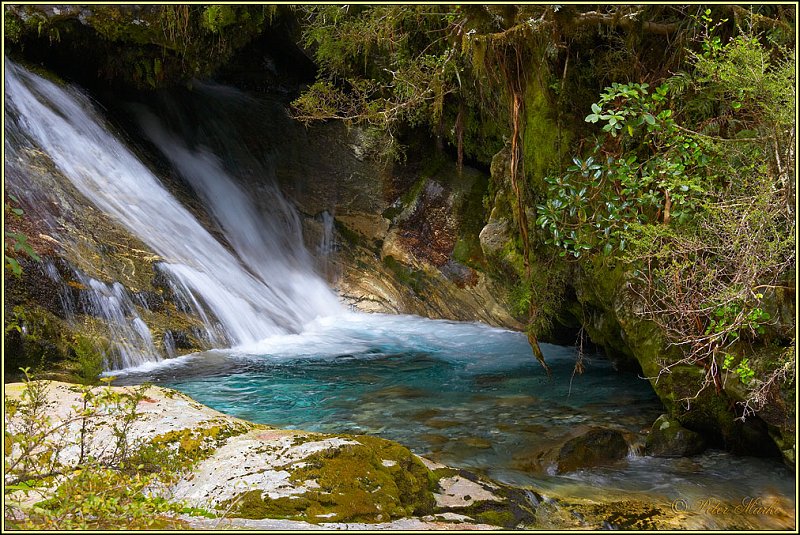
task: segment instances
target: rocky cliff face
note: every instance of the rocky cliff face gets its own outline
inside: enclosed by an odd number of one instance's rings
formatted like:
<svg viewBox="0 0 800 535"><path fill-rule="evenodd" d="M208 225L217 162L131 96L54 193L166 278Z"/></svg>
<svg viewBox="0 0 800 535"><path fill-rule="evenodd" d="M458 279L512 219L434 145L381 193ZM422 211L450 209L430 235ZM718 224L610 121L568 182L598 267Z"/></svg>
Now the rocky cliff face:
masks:
<svg viewBox="0 0 800 535"><path fill-rule="evenodd" d="M690 430L698 431L708 438L712 445L743 454L774 455L779 451L789 465L794 463L794 407L787 396L791 393L775 387L769 393L772 402L756 414L742 419L743 385L733 373L726 373L723 388L716 389L712 386L699 390L707 371L700 366L686 365L667 366L679 361L682 356L681 350L670 342L654 322L645 318L639 299L628 283L629 275L621 265L604 266L598 263L590 270L583 270L575 285L580 306L576 305L584 316L584 325L592 339L622 365L638 364L671 415Z"/></svg>
<svg viewBox="0 0 800 535"><path fill-rule="evenodd" d="M478 170L466 168L459 172L454 163L432 149L419 161L404 165L385 164L370 156L363 130L331 124L311 128L301 141L301 158L278 166L278 177L287 193L306 217L308 245L313 249L323 240L322 214L327 211L333 218L334 246L326 258L330 279L346 303L359 310L375 312L412 313L428 317L472 321L478 320L494 325L518 328L521 324L508 312L507 290L487 275L478 237L483 221L482 200L489 178Z"/></svg>

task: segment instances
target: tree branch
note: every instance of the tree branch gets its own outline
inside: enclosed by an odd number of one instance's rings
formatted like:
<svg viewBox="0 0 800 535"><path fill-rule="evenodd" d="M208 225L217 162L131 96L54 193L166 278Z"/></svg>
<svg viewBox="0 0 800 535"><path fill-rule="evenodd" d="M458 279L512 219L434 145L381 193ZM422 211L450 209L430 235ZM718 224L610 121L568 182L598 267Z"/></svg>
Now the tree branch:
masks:
<svg viewBox="0 0 800 535"><path fill-rule="evenodd" d="M620 11L616 11L612 13L602 13L595 11L591 11L577 14L572 21L576 26L601 25L613 27L620 27L629 31L641 28L642 31L662 35L668 35L674 32L678 29L678 23L660 23L649 21L641 21L636 19L641 12L628 13L624 13Z"/></svg>
<svg viewBox="0 0 800 535"><path fill-rule="evenodd" d="M739 5L726 5L724 7L732 12L735 20L738 24L740 20L745 19L743 20L750 19L753 28L761 27L774 28L780 28L788 32L792 32L793 31L790 25L783 21L764 16L753 12Z"/></svg>

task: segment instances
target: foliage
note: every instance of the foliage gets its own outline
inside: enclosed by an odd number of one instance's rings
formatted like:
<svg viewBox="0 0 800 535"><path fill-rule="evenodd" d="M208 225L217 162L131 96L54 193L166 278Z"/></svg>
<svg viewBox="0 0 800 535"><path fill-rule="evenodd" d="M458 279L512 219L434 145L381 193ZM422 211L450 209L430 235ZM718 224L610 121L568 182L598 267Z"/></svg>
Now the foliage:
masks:
<svg viewBox="0 0 800 535"><path fill-rule="evenodd" d="M83 335L76 335L71 345L73 357L72 359L76 368L75 373L80 383L90 385L99 383L98 378L105 368L105 358L102 352L98 351L96 342L90 337Z"/></svg>
<svg viewBox="0 0 800 535"><path fill-rule="evenodd" d="M236 14L233 7L228 5L211 5L204 8L202 15L202 26L213 33L218 34L226 27L236 23Z"/></svg>
<svg viewBox="0 0 800 535"><path fill-rule="evenodd" d="M587 157L576 156L564 174L548 178L547 200L538 206L537 223L547 232L547 241L576 258L599 255L612 256L627 262L633 277L629 286L641 299L644 316L656 322L687 357L678 362L664 362L662 373L681 363L700 364L707 370L704 385L719 384L720 368L732 370L755 391L768 378L755 376L758 363L748 358L718 362L716 354L739 342L763 340L769 335L771 319L765 294L775 295L794 268L794 187L795 101L794 50L774 44L746 30L727 40L719 36L707 10L700 18L705 27L697 51L691 53L690 68L669 78L651 93L649 85L642 83L611 84L592 107L584 121L603 126L596 145Z"/></svg>
<svg viewBox="0 0 800 535"><path fill-rule="evenodd" d="M612 137L595 147L592 155L584 159L576 156L564 175L546 178L549 189L546 203L538 206L537 224L548 231L550 236L546 241L564 249L562 256L568 254L578 257L584 252L601 250L605 255L625 250L632 225L674 221L679 225L688 222L700 209L707 195L707 188L717 180L705 140L689 134L676 123L671 109L664 107L668 97L669 85L664 83L650 95L647 84L615 84L605 90L585 120L590 123L605 122L602 130Z"/></svg>
<svg viewBox="0 0 800 535"><path fill-rule="evenodd" d="M733 366L734 356L729 354L725 356L722 365L722 369L727 370L731 370L735 372L743 384L747 385L754 377L755 373L750 367L748 358L742 358L736 366Z"/></svg>
<svg viewBox="0 0 800 535"><path fill-rule="evenodd" d="M141 445L130 438L131 426L139 419L138 404L144 399L145 385L123 393L109 387L75 386L81 401L67 414L54 419L48 406L48 382L34 380L25 368L26 380L19 400L6 398L4 463L5 483L5 517L8 524L19 529L145 529L180 527L181 523L164 516L167 511L181 511L184 507L151 495L147 490L159 481L159 471L141 471L141 466L133 464L132 451ZM22 506L22 501L36 503L32 506Z"/></svg>
<svg viewBox="0 0 800 535"><path fill-rule="evenodd" d="M296 9L303 22L303 44L312 50L320 71L319 79L293 103L296 117L305 122L328 119L337 119L379 126L389 145L393 144L399 125L423 125L437 129L443 116L445 98L458 88L461 66L451 39L456 11L446 6L418 5L328 6L300 6Z"/></svg>
<svg viewBox="0 0 800 535"><path fill-rule="evenodd" d="M101 76L141 88L152 89L178 83L189 79L209 76L238 50L259 36L272 21L277 9L275 5L178 4L139 6L114 4L95 4L89 8L73 6L53 11L46 6L26 5L4 6L6 26L6 43L24 54L28 54L28 49L42 49L42 57L55 70L80 66L83 62ZM75 31L79 26L86 31ZM80 57L82 51L89 52Z"/></svg>
<svg viewBox="0 0 800 535"><path fill-rule="evenodd" d="M23 253L32 259L38 262L40 258L27 241L27 237L24 233L5 230L4 234L5 264L5 268L9 270L15 275L19 277L22 273L22 268L16 257L18 253ZM10 214L18 218L24 215L23 209L18 206L19 200L14 196L10 194L8 196L9 200L5 201L5 213Z"/></svg>
<svg viewBox="0 0 800 535"><path fill-rule="evenodd" d="M597 28L621 26L629 30L629 21L673 16L664 10L638 6L591 10L581 7L530 5L430 5L332 6L305 6L298 8L305 47L312 52L320 69L318 79L293 104L296 117L306 122L331 119L364 124L385 134L384 145L396 153L397 140L408 126L424 126L438 141L451 144L460 166L465 158L474 158L487 165L506 144L508 162L489 189L502 192L501 205L506 197L517 232L524 284L534 285L531 264L540 252L535 245L537 236L530 232L526 207L542 197L540 182L548 169L557 165L564 140L561 116L553 112L551 88L556 88L566 106L565 82L575 69L568 70L575 34L596 35ZM670 19L668 25L645 22L636 30L646 27L666 34L678 27ZM526 315L530 318L539 315L540 299L530 298ZM562 79L551 81L556 64ZM489 203L499 203L496 195L490 195ZM522 292L536 296L535 288Z"/></svg>
<svg viewBox="0 0 800 535"><path fill-rule="evenodd" d="M28 517L15 525L17 529L95 530L100 529L177 529L183 527L183 522L169 517L168 513L181 509L161 498L147 496L147 487L153 483L153 477L144 477L138 474L133 475L107 468L77 470L58 487L51 497L36 504Z"/></svg>

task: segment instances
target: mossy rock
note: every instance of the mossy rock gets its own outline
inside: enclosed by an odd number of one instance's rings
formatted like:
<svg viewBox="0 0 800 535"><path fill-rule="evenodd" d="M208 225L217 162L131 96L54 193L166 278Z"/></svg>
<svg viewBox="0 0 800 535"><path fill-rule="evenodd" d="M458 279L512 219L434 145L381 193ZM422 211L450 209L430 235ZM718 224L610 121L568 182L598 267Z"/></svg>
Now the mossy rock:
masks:
<svg viewBox="0 0 800 535"><path fill-rule="evenodd" d="M6 379L16 379L20 377L18 369L29 367L41 375L42 370L57 374L56 364L65 362L70 354L70 341L75 334L65 321L47 310L34 304L23 306L16 306L6 314L5 323L6 330L4 356Z"/></svg>
<svg viewBox="0 0 800 535"><path fill-rule="evenodd" d="M671 418L664 413L654 423L646 441L646 451L648 455L660 457L680 457L696 455L704 451L706 446L705 441L700 434L685 428L676 420Z"/></svg>
<svg viewBox="0 0 800 535"><path fill-rule="evenodd" d="M557 461L557 469L559 473L571 472L581 469L610 464L625 458L628 452L628 446L622 433L616 430L603 428L594 428L568 441L559 450Z"/></svg>
<svg viewBox="0 0 800 535"><path fill-rule="evenodd" d="M764 456L778 455L778 447L771 441L766 424L757 417L749 417L743 423L739 417L736 400L724 390L719 390L710 385L701 388L707 381L707 370L700 364L677 364L686 356L679 347L670 343L665 332L654 321L642 315L642 305L639 299L628 287L630 274L627 267L621 262L607 264L602 258L596 258L584 265L575 290L582 307L577 313L583 315L584 324L593 341L604 348L609 357L622 357L622 362L633 357L667 410L668 414L687 429L702 434L710 446L724 448L734 453Z"/></svg>
<svg viewBox="0 0 800 535"><path fill-rule="evenodd" d="M232 501L237 516L254 519L267 518L284 518L302 520L313 523L328 522L383 522L398 518L430 514L433 510L435 502L432 492L435 482L434 477L421 461L406 448L394 442L374 437L347 437L359 442L315 453L306 458L294 468L290 468L292 481L302 483L314 480L313 489L301 495L273 499L259 491L250 491L239 496Z"/></svg>
<svg viewBox="0 0 800 535"><path fill-rule="evenodd" d="M196 77L208 76L230 59L233 53L259 36L276 13L276 6L174 5L26 5L6 7L4 15L8 28L5 36L8 47L35 62L43 60L54 69L60 69L80 78L100 75L122 86L150 89L172 85Z"/></svg>

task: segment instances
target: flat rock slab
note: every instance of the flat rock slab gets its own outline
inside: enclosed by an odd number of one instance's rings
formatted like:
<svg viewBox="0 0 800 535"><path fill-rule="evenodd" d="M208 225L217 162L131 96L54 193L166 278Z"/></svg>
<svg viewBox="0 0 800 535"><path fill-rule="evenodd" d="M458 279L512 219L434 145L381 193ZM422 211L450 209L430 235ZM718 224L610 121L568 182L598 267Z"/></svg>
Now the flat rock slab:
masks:
<svg viewBox="0 0 800 535"><path fill-rule="evenodd" d="M384 529L404 530L455 529L494 529L498 528L452 511L484 501L503 501L491 493L489 483L484 486L460 476L440 477L438 486L430 487L431 469L447 468L418 457L396 443L374 437L350 435L330 435L278 429L234 418L209 408L180 393L160 387L96 387L92 389L59 382L46 382L46 405L51 427L63 424L61 460L66 467L78 464L80 420L76 418L86 392L96 399L101 393L138 394L137 415L125 432L131 447L165 446L186 457L186 447L190 448L189 462L176 473L170 474L150 491L169 500L218 514L224 518L212 519L182 515L182 519L199 529ZM102 458L103 453L115 450L112 427L120 416L102 406L93 419L92 454ZM5 385L6 399L20 399L26 385L20 383ZM360 510L351 513L349 493ZM13 432L20 423L12 420L8 428ZM411 512L426 510L424 515L414 516Z"/></svg>
<svg viewBox="0 0 800 535"><path fill-rule="evenodd" d="M242 435L232 437L210 457L197 464L190 475L182 479L172 490L172 499L185 501L193 507L204 507L215 506L250 490L258 490L271 499L303 494L320 486L313 480L308 480L299 484L291 481L289 468L294 467L312 454L328 450L334 450L346 445L357 445L357 442L337 437L332 437L296 443L307 436L301 432L257 429Z"/></svg>
<svg viewBox="0 0 800 535"><path fill-rule="evenodd" d="M494 494L487 488L488 484L484 483L483 485L477 482L471 481L459 475L447 478L443 478L439 480L439 485L441 489L441 493L435 493L436 505L443 508L459 508L468 507L480 501L503 502L504 500Z"/></svg>
<svg viewBox="0 0 800 535"><path fill-rule="evenodd" d="M408 518L382 523L329 523L313 524L301 521L274 519L253 520L236 518L224 519L211 519L183 516L182 519L187 521L191 529L210 530L256 530L260 531L275 530L400 530L404 531L427 530L451 530L455 531L468 530L498 530L497 526L486 524L464 522L440 521L428 521L415 518Z"/></svg>

